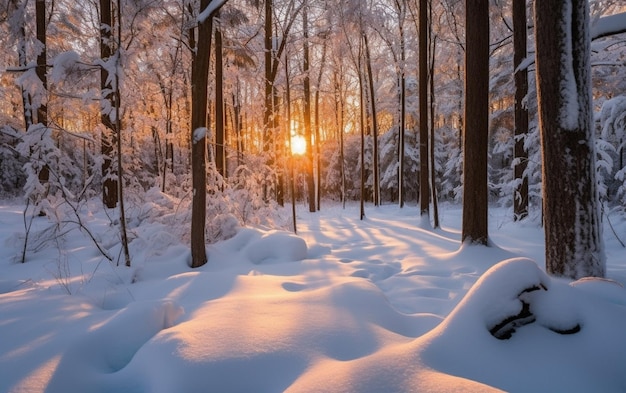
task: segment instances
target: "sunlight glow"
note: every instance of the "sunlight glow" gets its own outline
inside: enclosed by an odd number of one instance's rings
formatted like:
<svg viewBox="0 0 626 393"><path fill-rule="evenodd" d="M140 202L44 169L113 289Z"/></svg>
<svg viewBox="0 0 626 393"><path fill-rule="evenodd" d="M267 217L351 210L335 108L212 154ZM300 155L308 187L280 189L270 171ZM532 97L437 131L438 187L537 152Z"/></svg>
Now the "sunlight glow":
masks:
<svg viewBox="0 0 626 393"><path fill-rule="evenodd" d="M291 153L295 155L303 155L306 151L306 141L304 137L300 135L296 135L291 137Z"/></svg>

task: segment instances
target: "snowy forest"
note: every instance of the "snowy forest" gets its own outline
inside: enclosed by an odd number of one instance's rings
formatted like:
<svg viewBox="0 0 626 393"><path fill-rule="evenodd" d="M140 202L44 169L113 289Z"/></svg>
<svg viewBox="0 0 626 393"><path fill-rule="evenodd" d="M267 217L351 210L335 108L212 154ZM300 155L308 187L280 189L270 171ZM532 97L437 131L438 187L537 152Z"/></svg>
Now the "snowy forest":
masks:
<svg viewBox="0 0 626 393"><path fill-rule="evenodd" d="M328 391L343 392L474 391L620 391L626 387L626 351L622 333L626 323L626 7L621 0L529 1L525 0L0 0L0 241L0 336L14 338L0 345L0 392ZM532 363L526 379L517 374L520 359ZM554 379L546 365L560 363ZM543 362L533 363L533 350L543 355Z"/></svg>
<svg viewBox="0 0 626 393"><path fill-rule="evenodd" d="M58 206L68 201L74 206L99 195L108 208L144 200L149 189L157 188L186 204L191 203L193 148L200 138L204 144L199 171L206 172L208 242L213 242L233 236L233 227L268 220L265 210L290 200L306 200L312 212L320 209L323 201L362 201L375 204L419 203L423 212L438 202L463 200L463 135L465 128L464 98L465 52L475 42L465 39L466 7L462 1L427 1L420 12L417 1L327 2L213 2L209 9L193 2L146 1L78 3L10 0L3 4L2 99L1 192L4 197L24 196L32 203L33 213L53 215ZM511 2L492 1L487 5L488 57L488 101L470 100L488 108L485 136L466 136L488 155L486 203L513 207L516 218L541 214L541 156L535 77L533 24L529 8L514 12ZM593 115L599 197L606 209L624 205L626 198L625 127L626 109L623 35L610 33L600 19L624 11L617 1L594 1L591 8ZM293 154L296 142L304 143L303 153ZM472 162L465 172L483 171ZM197 92L198 83L207 85L207 92ZM206 24L206 30L198 29L198 20Z"/></svg>

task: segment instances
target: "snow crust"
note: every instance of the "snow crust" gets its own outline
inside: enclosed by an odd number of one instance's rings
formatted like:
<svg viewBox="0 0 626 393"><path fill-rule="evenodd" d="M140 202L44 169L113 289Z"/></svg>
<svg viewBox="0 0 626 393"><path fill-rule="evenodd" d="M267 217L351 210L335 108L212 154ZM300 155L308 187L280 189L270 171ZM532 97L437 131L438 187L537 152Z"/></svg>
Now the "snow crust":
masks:
<svg viewBox="0 0 626 393"><path fill-rule="evenodd" d="M241 227L235 237L207 247L209 262L198 270L187 267L188 248L175 239L169 226L145 220L134 229L132 269L104 260L87 238L76 230L31 252L25 265L14 262L20 246L21 206L1 205L0 210L0 254L0 392L424 392L556 392L623 391L626 386L626 288L626 259L617 241L606 238L609 280L589 279L569 282L547 276L543 268L543 235L537 224L520 225L510 222L508 210L491 210L493 247L460 245L460 208L442 206L443 229L431 230L420 224L416 207L383 206L369 209L366 221L358 220L358 206L326 208L312 215L299 205L299 234ZM104 212L94 208L87 223L113 256L120 250ZM489 329L525 309L533 316L515 327L509 339L497 339ZM42 216L33 223L38 235L50 224ZM619 233L626 233L626 219L612 222ZM147 216L150 207L147 201L140 215Z"/></svg>

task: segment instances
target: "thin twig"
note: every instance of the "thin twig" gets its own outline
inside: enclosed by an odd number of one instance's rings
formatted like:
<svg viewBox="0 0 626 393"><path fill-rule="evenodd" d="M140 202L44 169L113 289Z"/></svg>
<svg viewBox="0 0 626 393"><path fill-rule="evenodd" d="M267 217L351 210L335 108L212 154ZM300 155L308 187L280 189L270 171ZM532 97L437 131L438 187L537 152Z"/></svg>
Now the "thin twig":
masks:
<svg viewBox="0 0 626 393"><path fill-rule="evenodd" d="M610 220L609 215L605 213L604 203L602 206L602 213L606 218L609 225L614 235L623 248L626 248L626 244L620 239L615 230Z"/></svg>

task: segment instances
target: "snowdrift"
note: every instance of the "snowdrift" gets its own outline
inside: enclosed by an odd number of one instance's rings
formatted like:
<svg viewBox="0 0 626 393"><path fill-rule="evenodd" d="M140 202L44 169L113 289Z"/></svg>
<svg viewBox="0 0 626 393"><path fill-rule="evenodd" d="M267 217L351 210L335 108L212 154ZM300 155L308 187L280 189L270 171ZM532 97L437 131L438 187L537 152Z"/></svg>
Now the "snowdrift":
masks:
<svg viewBox="0 0 626 393"><path fill-rule="evenodd" d="M626 392L626 291L619 281L592 279L569 282L548 277L534 259L519 256L518 248L542 235L520 236L522 231L537 232L538 228L507 227L518 232L499 241L512 247L459 247L456 229L430 231L406 226L408 219L389 208L363 222L335 213L302 224L301 236L279 231L240 229L235 237L208 248L210 263L197 270L188 268L185 248L173 243L157 254L148 247L135 268L95 266L102 263L81 237L67 238L68 272L64 285L41 270L50 269L50 253L25 264L1 263L0 304L0 391L13 392L436 392L536 392ZM5 222L20 218L5 211L0 216ZM146 232L153 238L166 229L155 227ZM135 240L135 246L150 245L146 238ZM612 264L612 271L623 272L623 265ZM71 297L61 289L73 288Z"/></svg>

